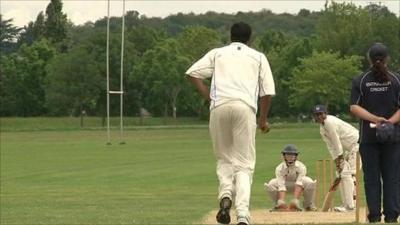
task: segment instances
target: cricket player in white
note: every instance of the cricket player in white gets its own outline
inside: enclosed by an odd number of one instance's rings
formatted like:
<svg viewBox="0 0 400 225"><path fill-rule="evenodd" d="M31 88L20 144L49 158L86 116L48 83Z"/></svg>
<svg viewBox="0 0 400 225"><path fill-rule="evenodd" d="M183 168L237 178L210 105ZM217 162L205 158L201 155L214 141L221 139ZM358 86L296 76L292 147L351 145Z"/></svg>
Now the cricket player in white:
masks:
<svg viewBox="0 0 400 225"><path fill-rule="evenodd" d="M359 140L359 133L357 129L337 117L331 115L327 115L326 107L323 105L316 105L313 109L314 118L316 122L320 123L320 133L322 138L326 144L331 156L335 161L337 173L341 178L339 189L341 194L342 206L334 207L334 210L338 212L346 212L354 209L354 179L356 171L356 155L359 149L358 138Z"/></svg>
<svg viewBox="0 0 400 225"><path fill-rule="evenodd" d="M316 187L316 181L307 176L306 177L307 170L305 165L297 159L299 153L295 145L288 145L282 150L283 159L284 161L277 166L275 172L276 178L271 179L269 182L264 184L265 188L271 199L275 204L274 210L286 210L301 211L303 210L300 204L300 199L303 194L304 199L303 206L306 211L315 211L317 210L314 204L314 200ZM286 192L293 192L293 198L288 206L285 201Z"/></svg>
<svg viewBox="0 0 400 225"><path fill-rule="evenodd" d="M236 208L238 224L243 225L251 223L249 209L252 178L255 165L255 142L257 101L260 100L260 116L258 120L259 129L264 132L269 132L269 125L267 119L271 98L275 93L275 87L270 67L265 55L247 46L251 35L251 29L248 24L240 22L234 24L231 28L231 44L224 47L213 49L191 66L186 72L189 79L204 98L210 101L210 132L217 161L217 174L219 181L219 191L220 209L216 217L220 224L230 224L230 216L229 212L233 199ZM202 80L207 78L212 78L210 92Z"/></svg>

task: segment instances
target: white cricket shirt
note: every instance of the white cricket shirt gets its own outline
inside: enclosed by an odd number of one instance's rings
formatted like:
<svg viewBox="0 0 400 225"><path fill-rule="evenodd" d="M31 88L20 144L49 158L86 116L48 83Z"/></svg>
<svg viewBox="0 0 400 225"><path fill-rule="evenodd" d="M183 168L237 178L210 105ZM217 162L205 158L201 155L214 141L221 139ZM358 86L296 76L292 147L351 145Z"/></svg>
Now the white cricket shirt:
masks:
<svg viewBox="0 0 400 225"><path fill-rule="evenodd" d="M303 186L302 179L306 176L307 170L305 165L301 162L297 160L296 160L294 164L295 165L287 166L286 162L283 162L279 164L276 168L275 172L277 180L278 186L278 190L281 191L286 191L286 182L294 182L296 185Z"/></svg>
<svg viewBox="0 0 400 225"><path fill-rule="evenodd" d="M229 45L211 50L204 56L192 65L186 72L187 75L198 78L203 79L212 77L210 92L211 103L210 108L211 110L216 107L230 101L242 101L257 111L257 104L258 98L267 95L275 95L275 87L273 78L269 63L265 55L251 48L244 44L238 42L234 42Z"/></svg>
<svg viewBox="0 0 400 225"><path fill-rule="evenodd" d="M356 148L359 137L359 131L351 125L336 117L331 115L327 115L327 117L324 121L324 124L320 124L320 133L322 138L326 143L328 149L332 157L332 159L336 159L338 156L343 154L343 149L349 151L358 151L358 149Z"/></svg>

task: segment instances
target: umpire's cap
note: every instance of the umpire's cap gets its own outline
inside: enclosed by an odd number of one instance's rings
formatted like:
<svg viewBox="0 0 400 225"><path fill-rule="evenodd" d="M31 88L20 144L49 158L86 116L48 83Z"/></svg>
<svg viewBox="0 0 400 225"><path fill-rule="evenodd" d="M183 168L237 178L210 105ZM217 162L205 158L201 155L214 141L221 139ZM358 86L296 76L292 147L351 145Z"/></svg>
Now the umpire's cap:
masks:
<svg viewBox="0 0 400 225"><path fill-rule="evenodd" d="M290 145L286 145L284 149L283 149L281 153L284 154L294 154L298 155L299 153L296 146L292 144L288 144Z"/></svg>
<svg viewBox="0 0 400 225"><path fill-rule="evenodd" d="M388 56L388 50L386 46L381 43L374 43L370 48L368 52L368 55L371 61L374 62L378 60L382 60Z"/></svg>
<svg viewBox="0 0 400 225"><path fill-rule="evenodd" d="M317 105L313 107L313 111L314 115L316 113L326 113L326 109L325 105Z"/></svg>

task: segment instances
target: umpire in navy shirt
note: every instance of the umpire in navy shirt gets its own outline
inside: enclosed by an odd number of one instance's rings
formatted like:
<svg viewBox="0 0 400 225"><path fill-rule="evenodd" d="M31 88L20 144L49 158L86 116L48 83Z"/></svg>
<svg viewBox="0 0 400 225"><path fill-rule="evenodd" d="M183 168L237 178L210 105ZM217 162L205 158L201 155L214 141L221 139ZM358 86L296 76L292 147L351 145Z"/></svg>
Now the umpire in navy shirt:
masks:
<svg viewBox="0 0 400 225"><path fill-rule="evenodd" d="M396 139L387 143L377 139L376 130L386 124L390 123L395 125L399 123L400 119L400 79L399 75L392 72L388 69L388 50L386 46L380 43L375 43L369 49L368 54L371 67L360 75L354 78L352 84L350 112L360 119L360 152L363 165L364 179L364 184L367 203L369 210L368 219L370 223L381 222L381 204L382 186L383 188L383 209L384 219L386 223L396 223L400 213L400 141ZM375 124L377 128L370 126Z"/></svg>

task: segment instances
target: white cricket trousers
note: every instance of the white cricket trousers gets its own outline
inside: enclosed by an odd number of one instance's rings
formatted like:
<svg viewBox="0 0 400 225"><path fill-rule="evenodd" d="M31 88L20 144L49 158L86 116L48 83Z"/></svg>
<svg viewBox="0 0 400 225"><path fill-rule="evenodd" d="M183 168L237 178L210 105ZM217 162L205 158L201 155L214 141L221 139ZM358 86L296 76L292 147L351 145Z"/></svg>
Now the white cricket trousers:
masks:
<svg viewBox="0 0 400 225"><path fill-rule="evenodd" d="M210 119L210 132L213 143L214 150L217 161L217 168L216 170L219 181L219 192L218 199L228 197L233 200L236 208L238 217L245 217L250 220L249 208L251 189L252 178L255 165L255 146L256 118L255 113L250 106L240 101L232 101L219 106L211 110Z"/></svg>
<svg viewBox="0 0 400 225"><path fill-rule="evenodd" d="M303 194L304 201L303 202L303 207L307 208L308 207L313 207L315 206L314 202L316 186L316 181L313 180L309 177L306 176L301 179L302 185L303 183L302 188L304 189ZM279 190L278 181L275 177L268 182L269 183L264 183L265 188L270 197L274 204L277 204L277 202L279 198ZM286 181L285 184L287 192L288 193L294 193L295 185L296 187L296 182L294 181Z"/></svg>

